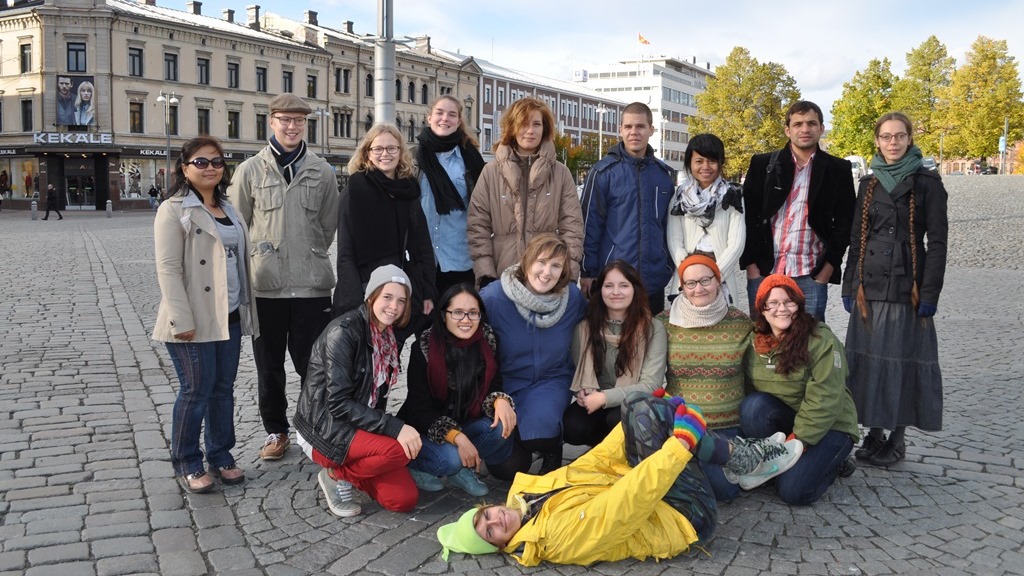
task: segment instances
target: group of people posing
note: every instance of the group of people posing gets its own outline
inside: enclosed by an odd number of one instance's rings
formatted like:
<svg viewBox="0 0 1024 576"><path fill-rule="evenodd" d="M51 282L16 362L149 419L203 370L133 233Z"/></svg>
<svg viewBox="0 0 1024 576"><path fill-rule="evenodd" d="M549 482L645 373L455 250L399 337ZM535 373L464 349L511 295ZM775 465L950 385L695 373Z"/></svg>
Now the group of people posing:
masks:
<svg viewBox="0 0 1024 576"><path fill-rule="evenodd" d="M621 113L620 142L590 170L580 199L569 171L555 156L553 114L541 99L520 98L504 112L493 161L485 164L456 97L438 97L412 151L394 126L379 123L369 130L350 160L348 185L339 193L332 168L303 141L308 104L285 93L270 101L271 142L228 176L221 143L205 135L183 145L173 183L154 224L157 271L162 295L153 338L165 342L181 383L173 414L171 461L182 487L194 493L245 481L234 457L233 392L242 335L252 335L262 422L268 435L259 457L280 460L293 440L320 469L317 480L332 513L345 517L361 513L357 490L391 511L412 511L420 493L452 485L479 499L490 492L480 473L513 483L505 506L477 507L437 532L446 553L508 552L525 565L674 556L711 537L717 524L717 505L773 479L779 498L790 504L812 504L854 467L847 455L868 428L855 457L884 467L905 457L904 428L940 429L942 395L934 323L945 265L946 193L938 176L922 168L910 120L900 113L885 114L874 127L878 151L855 197L849 163L821 151L822 113L813 102L795 102L786 113L786 147L752 158L743 188L724 180L725 146L714 134L694 135L686 149L683 184L648 144L654 130L651 109L633 102ZM850 321L845 347L824 322L828 283L840 284ZM399 379L402 348L411 335L406 400L395 415L386 404ZM285 351L301 380L292 431L287 415ZM563 467L565 443L593 448ZM749 315L735 300L745 270ZM337 235L334 271L328 249Z"/></svg>

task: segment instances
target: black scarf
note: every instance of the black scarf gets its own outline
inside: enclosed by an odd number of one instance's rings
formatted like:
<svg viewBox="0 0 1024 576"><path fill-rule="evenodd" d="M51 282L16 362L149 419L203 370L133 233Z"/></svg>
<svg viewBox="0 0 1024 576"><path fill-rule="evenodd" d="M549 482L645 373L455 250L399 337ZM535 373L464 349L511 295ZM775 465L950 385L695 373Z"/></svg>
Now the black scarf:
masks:
<svg viewBox="0 0 1024 576"><path fill-rule="evenodd" d="M467 201L472 191L471 183L477 181L485 163L479 151L464 140L462 132L459 130L447 136L436 136L429 127L424 127L417 138L420 143L417 154L417 162L420 168L426 175L434 198L436 211L442 216L454 211L466 211L466 206L454 184L438 160L437 154L451 151L455 146L459 148L470 182L467 182Z"/></svg>
<svg viewBox="0 0 1024 576"><path fill-rule="evenodd" d="M418 200L420 192L417 182L411 177L391 179L379 170L372 169L366 172L357 172L349 178L350 223L353 239L356 265L361 266L386 259L404 268L404 255L412 211L411 203Z"/></svg>
<svg viewBox="0 0 1024 576"><path fill-rule="evenodd" d="M269 142L271 150L275 157L275 159L281 170L286 182L290 184L295 174L295 170L297 163L306 155L306 144L304 140L293 150L289 152L284 149L277 140L275 136L271 136Z"/></svg>

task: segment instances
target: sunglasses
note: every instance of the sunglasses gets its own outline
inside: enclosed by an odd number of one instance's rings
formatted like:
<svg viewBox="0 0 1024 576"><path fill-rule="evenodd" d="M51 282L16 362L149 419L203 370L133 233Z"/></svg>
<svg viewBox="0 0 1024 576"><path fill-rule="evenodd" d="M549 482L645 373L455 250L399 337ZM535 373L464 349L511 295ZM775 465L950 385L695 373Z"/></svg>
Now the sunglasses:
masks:
<svg viewBox="0 0 1024 576"><path fill-rule="evenodd" d="M210 159L203 157L199 157L189 161L182 163L186 165L190 164L201 170L205 169L211 165L216 169L221 169L225 167L226 163L225 159L222 157L217 157Z"/></svg>

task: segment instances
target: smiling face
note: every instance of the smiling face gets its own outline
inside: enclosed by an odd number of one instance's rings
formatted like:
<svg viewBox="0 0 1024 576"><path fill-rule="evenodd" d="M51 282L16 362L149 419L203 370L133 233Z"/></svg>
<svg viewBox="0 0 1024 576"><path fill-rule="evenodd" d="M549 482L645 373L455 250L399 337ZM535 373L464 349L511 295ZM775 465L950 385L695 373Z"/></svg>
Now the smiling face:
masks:
<svg viewBox="0 0 1024 576"><path fill-rule="evenodd" d="M533 293L540 295L550 293L560 280L566 265L566 258L563 256L551 256L549 253L540 255L529 267L526 272L527 286Z"/></svg>
<svg viewBox="0 0 1024 576"><path fill-rule="evenodd" d="M711 158L707 158L694 151L691 159L689 168L690 172L698 182L702 189L708 188L719 176L721 172L719 162L715 159Z"/></svg>
<svg viewBox="0 0 1024 576"><path fill-rule="evenodd" d="M709 305L717 299L721 285L711 268L702 264L691 264L684 269L681 279L683 295L693 306L702 307ZM688 288L688 283L694 283L692 288ZM702 285L702 282L708 282L707 286Z"/></svg>
<svg viewBox="0 0 1024 576"><path fill-rule="evenodd" d="M214 167L213 163L209 163L203 170L192 164L183 164L182 169L185 177L192 187L207 197L222 180L224 173L224 164L219 168ZM185 161L190 162L197 158L204 158L208 160L222 156L222 152L212 145L207 145L200 148Z"/></svg>
<svg viewBox="0 0 1024 576"><path fill-rule="evenodd" d="M776 287L771 290L766 300L762 313L776 338L780 338L792 325L793 321L793 316L798 312L798 305L792 299L787 291L781 287Z"/></svg>
<svg viewBox="0 0 1024 576"><path fill-rule="evenodd" d="M615 320L624 320L628 309L633 300L635 291L632 283L617 269L612 269L605 276L601 289L601 295L610 319Z"/></svg>
<svg viewBox="0 0 1024 576"><path fill-rule="evenodd" d="M490 506L481 509L474 518L474 526L478 535L487 542L500 548L505 547L515 534L521 528L522 514L518 511L505 506Z"/></svg>
<svg viewBox="0 0 1024 576"><path fill-rule="evenodd" d="M542 116L540 112L535 110L531 112L527 120L519 129L516 135L516 142L519 152L526 154L532 154L536 153L540 146L542 141L544 132Z"/></svg>
<svg viewBox="0 0 1024 576"><path fill-rule="evenodd" d="M636 158L641 158L645 156L650 138L652 137L654 129L646 114L642 113L623 113L620 129L620 136L622 139L627 153Z"/></svg>
<svg viewBox="0 0 1024 576"><path fill-rule="evenodd" d="M461 123L460 113L457 104L450 99L446 97L438 100L432 110L428 120L431 130L436 136L443 137L453 134L459 127Z"/></svg>
<svg viewBox="0 0 1024 576"><path fill-rule="evenodd" d="M406 288L403 284L391 282L384 285L380 293L371 305L373 316L382 328L392 325L400 320L405 310L408 298Z"/></svg>
<svg viewBox="0 0 1024 576"><path fill-rule="evenodd" d="M272 131L277 142L287 151L291 151L298 147L305 134L305 129L306 118L301 112L288 112L280 111L273 114L270 122Z"/></svg>
<svg viewBox="0 0 1024 576"><path fill-rule="evenodd" d="M875 142L883 158L887 164L892 164L900 160L906 153L912 143L907 127L901 120L893 119L882 123L877 132ZM884 141L886 137L890 140L888 142Z"/></svg>
<svg viewBox="0 0 1024 576"><path fill-rule="evenodd" d="M785 129L785 133L795 147L802 150L808 151L816 149L824 130L822 122L817 113L813 109L803 113L795 113L790 116L789 123Z"/></svg>
<svg viewBox="0 0 1024 576"><path fill-rule="evenodd" d="M449 333L460 339L469 339L474 335L480 325L480 304L470 293L463 292L452 297L444 311L445 319L445 325ZM457 319L453 316L459 316L465 314L461 319ZM472 314L476 319L470 319Z"/></svg>
<svg viewBox="0 0 1024 576"><path fill-rule="evenodd" d="M384 132L374 138L368 149L370 161L376 169L381 171L390 178L394 178L400 159L401 149L399 141L390 133ZM375 153L375 150L380 152L380 154Z"/></svg>

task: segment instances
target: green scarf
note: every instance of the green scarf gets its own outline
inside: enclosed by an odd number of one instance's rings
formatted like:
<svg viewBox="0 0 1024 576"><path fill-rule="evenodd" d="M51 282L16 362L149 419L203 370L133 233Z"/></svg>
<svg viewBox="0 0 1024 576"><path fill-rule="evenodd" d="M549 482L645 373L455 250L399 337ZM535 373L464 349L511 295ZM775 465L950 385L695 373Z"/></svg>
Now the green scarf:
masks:
<svg viewBox="0 0 1024 576"><path fill-rule="evenodd" d="M874 175L888 192L893 192L894 188L909 175L917 171L922 165L922 151L915 145L911 145L903 157L893 164L887 164L881 154L876 152L870 163Z"/></svg>

